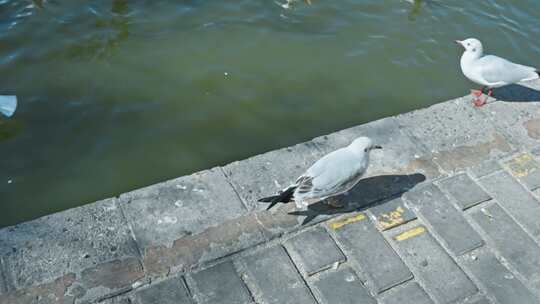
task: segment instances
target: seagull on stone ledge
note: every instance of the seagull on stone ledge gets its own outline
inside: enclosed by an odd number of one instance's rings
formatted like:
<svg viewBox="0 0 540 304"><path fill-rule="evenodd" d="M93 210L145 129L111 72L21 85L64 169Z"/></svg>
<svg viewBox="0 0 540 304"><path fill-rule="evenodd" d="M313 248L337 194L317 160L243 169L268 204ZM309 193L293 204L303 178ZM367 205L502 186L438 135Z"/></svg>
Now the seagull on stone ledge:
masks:
<svg viewBox="0 0 540 304"><path fill-rule="evenodd" d="M353 141L350 145L332 152L326 155L313 164L307 171L297 178L295 183L280 191L278 195L262 198L258 202L266 202L270 203L267 210L279 202L286 203L294 201L298 209L306 208L309 205L344 193L348 191L357 184L368 168L370 151L374 149L382 149L382 147L374 144L370 138L366 137L359 137ZM339 203L333 202L327 202L331 207L338 208L342 207Z"/></svg>
<svg viewBox="0 0 540 304"><path fill-rule="evenodd" d="M483 106L486 102L488 98L487 96L483 99L479 99L487 88L489 97L492 95L492 88L496 88L515 83L537 79L539 78L540 74L539 70L533 67L517 64L500 57L492 55L483 55L483 45L478 39L470 38L462 41L458 40L454 42L464 47L465 51L461 57L460 63L463 74L470 80L484 87L480 90L471 90L471 93L475 96L474 105L478 107Z"/></svg>

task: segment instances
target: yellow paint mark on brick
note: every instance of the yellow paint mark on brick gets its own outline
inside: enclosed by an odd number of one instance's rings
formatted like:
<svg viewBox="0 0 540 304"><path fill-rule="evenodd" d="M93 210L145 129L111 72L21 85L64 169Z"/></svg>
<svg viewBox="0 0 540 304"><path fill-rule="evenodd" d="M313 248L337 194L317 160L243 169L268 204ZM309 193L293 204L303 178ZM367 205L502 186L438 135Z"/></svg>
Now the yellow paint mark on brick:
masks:
<svg viewBox="0 0 540 304"><path fill-rule="evenodd" d="M329 227L334 230L336 230L346 225L363 220L367 217L364 214L360 213L356 215L351 217L346 218L333 221L329 223Z"/></svg>
<svg viewBox="0 0 540 304"><path fill-rule="evenodd" d="M425 227L421 226L417 227L416 227L404 232L396 236L395 235L395 240L399 241L403 241L412 237L414 237L423 233L426 231Z"/></svg>
<svg viewBox="0 0 540 304"><path fill-rule="evenodd" d="M539 165L533 158L530 154L526 153L522 153L506 163L507 167L511 171L512 175L519 178L528 176L532 172L536 170L540 169Z"/></svg>
<svg viewBox="0 0 540 304"><path fill-rule="evenodd" d="M382 213L377 219L377 221L379 225L382 230L386 230L404 223L404 220L402 216L405 211L400 205L398 208L397 208L393 211L386 213Z"/></svg>

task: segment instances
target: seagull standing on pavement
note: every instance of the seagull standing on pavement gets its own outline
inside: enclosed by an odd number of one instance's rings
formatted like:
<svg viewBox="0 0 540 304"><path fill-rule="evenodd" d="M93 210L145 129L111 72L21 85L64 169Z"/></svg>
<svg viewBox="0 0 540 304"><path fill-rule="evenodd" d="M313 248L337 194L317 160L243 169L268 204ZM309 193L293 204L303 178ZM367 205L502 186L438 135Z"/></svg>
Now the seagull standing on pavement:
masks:
<svg viewBox="0 0 540 304"><path fill-rule="evenodd" d="M486 89L488 90L488 96L492 96L492 88L496 88L523 81L538 79L540 74L537 68L514 63L510 61L500 57L492 55L483 55L483 45L478 39L470 38L462 41L457 40L455 42L464 47L465 51L461 57L460 64L463 74L471 81L483 86L482 90L470 90L475 97L474 105L479 107L485 104L488 97L481 99L480 98Z"/></svg>
<svg viewBox="0 0 540 304"><path fill-rule="evenodd" d="M359 137L353 141L350 145L332 152L326 155L313 164L307 171L297 178L296 182L284 189L277 195L259 199L260 202L268 202L270 204L267 210L279 202L286 203L294 201L298 209L306 208L309 205L338 195L349 191L361 178L368 168L370 151L374 149L382 149L382 147L374 144L370 138L366 137ZM338 204L332 202L328 202L329 205L336 208L343 207Z"/></svg>

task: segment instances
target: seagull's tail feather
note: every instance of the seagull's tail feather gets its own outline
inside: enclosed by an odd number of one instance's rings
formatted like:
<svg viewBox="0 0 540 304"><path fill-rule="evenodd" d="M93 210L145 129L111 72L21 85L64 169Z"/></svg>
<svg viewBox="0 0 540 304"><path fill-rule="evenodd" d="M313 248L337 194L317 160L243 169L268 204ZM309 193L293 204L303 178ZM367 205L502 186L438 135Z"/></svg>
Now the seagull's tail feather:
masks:
<svg viewBox="0 0 540 304"><path fill-rule="evenodd" d="M16 96L0 96L0 113L8 117L11 117L14 113L17 107L17 100Z"/></svg>
<svg viewBox="0 0 540 304"><path fill-rule="evenodd" d="M291 202L294 194L294 192L297 186L295 185L287 188L283 191L277 195L273 196L265 197L258 200L260 202L265 202L270 203L266 210L268 210L274 206L278 203L287 203Z"/></svg>

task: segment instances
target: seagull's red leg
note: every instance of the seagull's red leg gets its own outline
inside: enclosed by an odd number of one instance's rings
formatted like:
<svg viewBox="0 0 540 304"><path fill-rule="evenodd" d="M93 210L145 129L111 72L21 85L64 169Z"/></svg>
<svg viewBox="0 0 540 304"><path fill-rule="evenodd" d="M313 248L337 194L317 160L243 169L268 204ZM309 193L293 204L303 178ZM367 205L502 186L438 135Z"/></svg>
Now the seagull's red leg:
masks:
<svg viewBox="0 0 540 304"><path fill-rule="evenodd" d="M489 97L492 97L492 89L489 89L488 93L487 94L484 99L481 100L479 99L474 102L474 104L476 107L480 107L486 104Z"/></svg>
<svg viewBox="0 0 540 304"><path fill-rule="evenodd" d="M474 96L473 101L474 106L478 106L476 107L483 105L482 102L483 101L479 98L483 95L483 92L484 88L480 89L482 90L471 90L471 94Z"/></svg>

